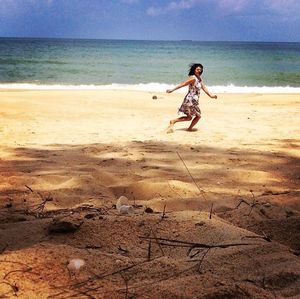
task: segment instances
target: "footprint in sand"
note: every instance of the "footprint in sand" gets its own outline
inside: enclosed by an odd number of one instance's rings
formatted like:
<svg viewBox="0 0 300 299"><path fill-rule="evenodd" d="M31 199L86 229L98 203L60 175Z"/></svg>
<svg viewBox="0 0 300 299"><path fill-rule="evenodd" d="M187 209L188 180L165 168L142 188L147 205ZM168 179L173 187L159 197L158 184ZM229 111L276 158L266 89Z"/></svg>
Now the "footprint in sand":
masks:
<svg viewBox="0 0 300 299"><path fill-rule="evenodd" d="M174 129L172 125L170 125L170 127L169 125L165 131L165 133L170 134L170 133L174 133Z"/></svg>

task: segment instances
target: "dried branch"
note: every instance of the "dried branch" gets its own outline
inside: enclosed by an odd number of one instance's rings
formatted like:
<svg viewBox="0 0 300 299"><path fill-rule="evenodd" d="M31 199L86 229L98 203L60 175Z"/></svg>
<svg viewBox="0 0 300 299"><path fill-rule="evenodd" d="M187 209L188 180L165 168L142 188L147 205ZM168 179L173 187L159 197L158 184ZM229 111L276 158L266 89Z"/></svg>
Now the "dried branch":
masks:
<svg viewBox="0 0 300 299"><path fill-rule="evenodd" d="M161 218L162 219L166 218L165 213L166 215L165 211L166 209L166 205L165 203L163 210L163 212Z"/></svg>
<svg viewBox="0 0 300 299"><path fill-rule="evenodd" d="M200 274L200 269L204 259L208 253L210 249L209 247L207 250L203 255L201 259L198 264L198 271Z"/></svg>
<svg viewBox="0 0 300 299"><path fill-rule="evenodd" d="M154 239L156 242L156 243L158 246L163 256L165 255L165 254L162 247L161 246L160 242L159 242L157 237L155 233L152 229L151 227L151 233L153 234L154 238Z"/></svg>
<svg viewBox="0 0 300 299"><path fill-rule="evenodd" d="M128 299L128 286L129 278L124 275L125 274L121 272L120 274L123 279L124 280L126 289L125 290L125 299Z"/></svg>
<svg viewBox="0 0 300 299"><path fill-rule="evenodd" d="M203 197L205 201L206 199L205 192L202 188L201 189L198 185L191 173L188 168L186 164L180 155L179 152L176 152L179 157L184 165L189 174L193 181L196 186L200 192L200 193Z"/></svg>
<svg viewBox="0 0 300 299"><path fill-rule="evenodd" d="M3 278L4 279L6 279L10 274L18 272L22 272L23 273L32 271L32 269L33 268L29 267L26 269L22 269L12 270L5 274Z"/></svg>
<svg viewBox="0 0 300 299"><path fill-rule="evenodd" d="M177 247L191 247L190 251L195 248L225 248L246 245L244 246L253 245L257 245L259 244L249 243L236 243L222 244L218 244L212 245L200 243L190 242L172 239L162 238L155 238L143 236L141 236L138 238L149 240L154 239L160 242L164 242L162 245Z"/></svg>
<svg viewBox="0 0 300 299"><path fill-rule="evenodd" d="M263 232L262 231L263 235L246 236L244 236L240 239L243 239L241 240L251 238L256 239L260 238L268 242L271 242L272 241L270 236L268 236Z"/></svg>
<svg viewBox="0 0 300 299"><path fill-rule="evenodd" d="M212 218L213 204L212 202L211 206L209 218L210 220Z"/></svg>
<svg viewBox="0 0 300 299"><path fill-rule="evenodd" d="M27 185L24 186L31 191L32 193L35 192L31 189L33 188L31 188Z"/></svg>
<svg viewBox="0 0 300 299"><path fill-rule="evenodd" d="M5 284L11 287L12 291L13 291L15 296L17 296L17 293L19 290L18 286L16 284L12 284L8 282L5 281L1 281L0 284Z"/></svg>
<svg viewBox="0 0 300 299"><path fill-rule="evenodd" d="M243 199L242 198L238 204L234 209L238 209L241 204L244 203L248 205L249 206L251 205L246 201Z"/></svg>
<svg viewBox="0 0 300 299"><path fill-rule="evenodd" d="M250 191L252 195L253 199L252 203L248 203L246 200L242 199L240 201L236 207L233 209L238 209L241 204L244 203L250 207L250 210L248 214L247 215L247 216L251 216L250 215L254 207L258 205L262 205L257 201L256 200L252 190L250 190Z"/></svg>
<svg viewBox="0 0 300 299"><path fill-rule="evenodd" d="M176 191L172 188L169 182L168 180L168 182L169 188L176 194L181 198L183 199L183 197Z"/></svg>

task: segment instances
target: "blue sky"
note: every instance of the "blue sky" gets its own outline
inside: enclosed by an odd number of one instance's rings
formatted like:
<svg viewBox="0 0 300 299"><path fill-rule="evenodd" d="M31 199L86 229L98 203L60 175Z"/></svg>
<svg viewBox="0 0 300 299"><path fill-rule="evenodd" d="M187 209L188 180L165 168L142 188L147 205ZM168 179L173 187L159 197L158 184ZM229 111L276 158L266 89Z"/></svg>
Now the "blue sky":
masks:
<svg viewBox="0 0 300 299"><path fill-rule="evenodd" d="M178 40L187 39L205 41L217 40L240 41L289 41L300 42L300 0L165 0L80 0L0 0L0 37L51 37L62 38L66 37L75 38L139 39L162 40Z"/></svg>

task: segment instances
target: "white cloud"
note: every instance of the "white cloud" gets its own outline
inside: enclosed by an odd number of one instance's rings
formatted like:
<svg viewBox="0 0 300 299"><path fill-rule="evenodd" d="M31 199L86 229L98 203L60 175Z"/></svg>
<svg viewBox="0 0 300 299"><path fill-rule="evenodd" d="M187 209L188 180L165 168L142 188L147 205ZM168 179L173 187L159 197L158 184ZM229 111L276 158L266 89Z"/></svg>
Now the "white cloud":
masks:
<svg viewBox="0 0 300 299"><path fill-rule="evenodd" d="M219 0L218 3L217 3L220 9L228 9L232 10L236 12L242 11L246 7L249 2L248 0ZM252 4L254 1L252 0Z"/></svg>
<svg viewBox="0 0 300 299"><path fill-rule="evenodd" d="M201 2L203 1L199 0L181 0L179 1L174 1L170 2L167 6L161 7L149 7L146 12L150 16L156 16L167 13L172 11L176 11L185 10L192 8Z"/></svg>
<svg viewBox="0 0 300 299"><path fill-rule="evenodd" d="M298 0L264 0L265 4L265 6L269 7L271 10L277 13L279 14L277 15L287 16L291 16L289 17L299 19L300 3L300 1Z"/></svg>
<svg viewBox="0 0 300 299"><path fill-rule="evenodd" d="M167 5L163 6L149 7L146 12L150 16L157 16L171 12L176 12L180 13L180 11L192 9L196 7L210 7L210 12L213 11L215 15L224 16L239 16L270 15L275 14L280 17L284 18L289 17L296 19L299 19L300 14L296 12L300 10L300 0L178 0L176 1L170 1Z"/></svg>
<svg viewBox="0 0 300 299"><path fill-rule="evenodd" d="M122 3L129 4L135 4L139 2L139 0L121 0Z"/></svg>
<svg viewBox="0 0 300 299"><path fill-rule="evenodd" d="M0 0L0 16L5 17L17 16L29 10L33 7L40 6L44 6L48 7L50 5L55 1L53 0Z"/></svg>
<svg viewBox="0 0 300 299"><path fill-rule="evenodd" d="M147 15L152 16L154 17L164 13L162 9L161 8L149 7L146 11Z"/></svg>
<svg viewBox="0 0 300 299"><path fill-rule="evenodd" d="M178 2L173 1L167 6L167 10L178 10L187 9L191 8L199 2L200 1L194 0L182 0Z"/></svg>

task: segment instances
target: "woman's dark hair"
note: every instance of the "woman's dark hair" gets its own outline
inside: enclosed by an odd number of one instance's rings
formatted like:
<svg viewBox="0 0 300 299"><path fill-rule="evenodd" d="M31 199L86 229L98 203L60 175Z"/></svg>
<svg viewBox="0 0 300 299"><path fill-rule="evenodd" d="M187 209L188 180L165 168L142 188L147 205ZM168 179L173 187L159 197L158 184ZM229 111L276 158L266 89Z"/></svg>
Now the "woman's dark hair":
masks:
<svg viewBox="0 0 300 299"><path fill-rule="evenodd" d="M202 75L203 71L203 65L199 63L194 63L196 64L191 64L190 67L188 75L191 76L191 75L195 75L195 70L197 67L201 67L202 71L201 72Z"/></svg>

